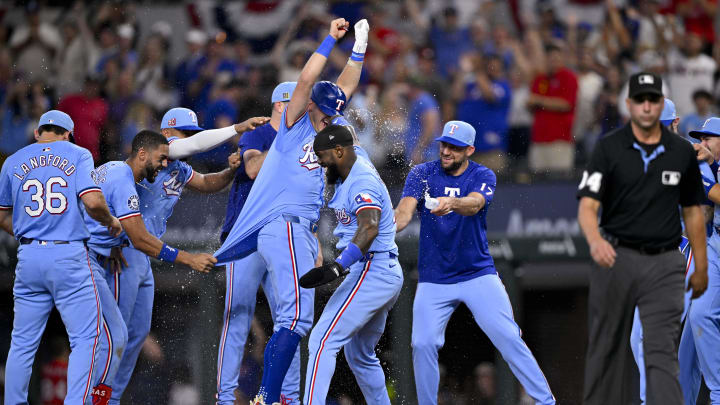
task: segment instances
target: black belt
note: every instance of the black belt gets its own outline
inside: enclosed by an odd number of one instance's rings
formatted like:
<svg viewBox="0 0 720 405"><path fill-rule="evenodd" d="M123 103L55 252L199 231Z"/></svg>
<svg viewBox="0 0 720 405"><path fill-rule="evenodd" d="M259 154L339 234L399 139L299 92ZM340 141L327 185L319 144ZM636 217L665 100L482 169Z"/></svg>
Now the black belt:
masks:
<svg viewBox="0 0 720 405"><path fill-rule="evenodd" d="M670 245L661 247L650 246L638 244L634 244L621 241L618 241L617 246L623 247L634 250L642 254L649 255L655 255L663 253L674 250L677 251L677 245L675 244Z"/></svg>
<svg viewBox="0 0 720 405"><path fill-rule="evenodd" d="M313 234L318 231L318 227L317 223L311 221L305 218L293 215L287 214L283 214L283 219L288 222L296 223L307 226Z"/></svg>
<svg viewBox="0 0 720 405"><path fill-rule="evenodd" d="M20 237L19 240L20 244L25 245L30 244L34 242L38 242L38 244L42 245L46 245L52 243L57 245L62 244L68 244L71 242L67 241L50 241L31 239L33 238Z"/></svg>
<svg viewBox="0 0 720 405"><path fill-rule="evenodd" d="M366 262L375 259L385 259L383 258L395 259L398 257L395 253L388 251L384 251L386 252L368 252L361 260L360 258L360 262Z"/></svg>

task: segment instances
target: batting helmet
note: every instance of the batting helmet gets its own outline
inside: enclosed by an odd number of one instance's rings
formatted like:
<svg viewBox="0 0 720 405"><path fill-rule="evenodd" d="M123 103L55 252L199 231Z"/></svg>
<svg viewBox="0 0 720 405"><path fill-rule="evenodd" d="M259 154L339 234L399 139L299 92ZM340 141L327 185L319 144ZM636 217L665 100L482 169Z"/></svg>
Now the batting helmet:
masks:
<svg viewBox="0 0 720 405"><path fill-rule="evenodd" d="M311 99L323 113L329 116L333 116L338 114L342 115L347 101L346 95L344 93L336 84L328 81L321 81L314 84L311 95Z"/></svg>

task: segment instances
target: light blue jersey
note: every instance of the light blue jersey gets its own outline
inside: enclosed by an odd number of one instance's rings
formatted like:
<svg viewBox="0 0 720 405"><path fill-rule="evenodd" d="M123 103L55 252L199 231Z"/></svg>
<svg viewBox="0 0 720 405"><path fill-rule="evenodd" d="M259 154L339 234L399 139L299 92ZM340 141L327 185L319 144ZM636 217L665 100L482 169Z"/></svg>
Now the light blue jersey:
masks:
<svg viewBox="0 0 720 405"><path fill-rule="evenodd" d="M178 160L168 161L168 166L160 171L152 184L145 179L136 185L137 191L140 198L140 208L147 230L153 235L159 238L163 236L166 230L167 222L173 211L175 205L178 201L183 189L192 179L194 172L191 166L184 162ZM171 143L179 137L177 137L172 137L167 140Z"/></svg>
<svg viewBox="0 0 720 405"><path fill-rule="evenodd" d="M313 144L316 132L306 111L291 127L287 127L285 111L282 116L278 133L265 159L242 211L225 241L215 255L218 259L219 265L248 255L257 249L257 239L260 229L274 219L283 214L295 216L314 222L319 219L319 211L323 203L323 192L324 188L323 171L313 150Z"/></svg>
<svg viewBox="0 0 720 405"><path fill-rule="evenodd" d="M110 161L95 169L92 176L96 183L102 190L112 215L121 220L141 215L139 207L139 198L135 186L135 182L132 170L124 161ZM111 236L106 227L86 215L85 222L91 234L88 244L92 249L107 256L110 248L126 244L128 240L127 235L123 232L117 237Z"/></svg>
<svg viewBox="0 0 720 405"><path fill-rule="evenodd" d="M92 156L88 150L65 141L57 141L48 143L34 143L21 149L6 160L0 173L0 209L13 209L13 229L16 239L22 237L41 240L76 241L88 239L90 235L85 225L80 207L80 197L87 193L100 190L91 177L94 166Z"/></svg>
<svg viewBox="0 0 720 405"><path fill-rule="evenodd" d="M392 203L388 191L377 172L364 158L358 158L344 182L339 182L337 186L333 197L327 205L334 210L339 223L333 233L340 239L335 247L342 250L350 243L358 227L357 214L365 209L374 209L382 211L379 226L379 233L370 247L369 252L391 252L397 254L397 247L395 243L395 227Z"/></svg>

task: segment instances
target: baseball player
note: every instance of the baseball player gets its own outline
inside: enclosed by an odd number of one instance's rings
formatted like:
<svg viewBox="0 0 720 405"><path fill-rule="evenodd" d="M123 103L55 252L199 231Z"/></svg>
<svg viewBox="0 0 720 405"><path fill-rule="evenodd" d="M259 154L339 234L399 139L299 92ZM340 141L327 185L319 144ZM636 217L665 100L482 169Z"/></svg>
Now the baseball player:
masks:
<svg viewBox="0 0 720 405"><path fill-rule="evenodd" d="M56 306L61 315L69 337L72 349L69 360L65 404L89 404L102 316L95 277L88 261L88 253L83 243L90 236L83 220L81 201L87 213L115 236L121 232L120 222L109 210L102 193L91 177L93 161L90 151L67 142L74 127L72 119L63 112L51 110L41 116L35 135L37 142L21 149L6 160L0 173L0 223L8 224L7 217L12 216L12 231L20 245L14 285L14 318L11 345L6 363L5 380L5 404L26 404L33 361L51 309Z"/></svg>
<svg viewBox="0 0 720 405"><path fill-rule="evenodd" d="M277 136L266 157L239 217L222 246L215 254L220 263L226 263L246 256L256 250L266 263L276 297L276 331L266 345L262 380L259 392L253 403L260 404L279 402L281 386L301 338L309 331L313 316L314 291L299 288L298 280L318 260L319 246L314 234L322 203L324 186L322 171L312 148L316 133L328 125L332 116L341 113L349 97L358 85L369 27L364 19L355 25L356 40L352 55L336 84L329 82L315 82L323 68L336 41L344 36L349 25L343 18L332 21L329 34L308 61L301 72L291 99L283 114Z"/></svg>
<svg viewBox="0 0 720 405"><path fill-rule="evenodd" d="M245 345L255 310L257 291L261 284L274 320L275 315L275 299L272 286L269 281L267 269L263 260L256 251L243 258L226 264L226 302L223 327L218 352L217 394L218 404L232 404L235 399L234 391L238 386L238 381ZM278 84L271 95L272 113L269 122L243 135L237 147L242 151L243 161L236 175L229 194L226 217L221 233L221 243L225 240L244 205L247 197L280 126L281 118L296 86L296 82L286 82ZM300 376L300 354L298 349L295 354L282 387L281 399L283 404L299 404Z"/></svg>
<svg viewBox="0 0 720 405"><path fill-rule="evenodd" d="M346 126L330 125L317 134L313 148L318 157L318 163L326 169L328 184L336 184L335 194L327 205L334 210L339 223L333 233L340 239L335 247L343 251L333 262L310 270L299 280L302 288L312 288L333 280L343 274L349 274L331 297L310 336L308 365L306 373L304 401L306 405L321 405L325 403L338 352L343 347L349 365L355 375L367 403L372 404L390 404L383 371L374 349L383 333L388 313L397 299L403 282L402 270L397 258L397 247L394 242L395 228L391 199L385 186L374 167L356 155L351 131Z"/></svg>
<svg viewBox="0 0 720 405"><path fill-rule="evenodd" d="M715 184L716 176L707 180L703 174L703 183L712 183L709 189L708 197L715 205L713 221L714 231L708 241L708 288L702 296L691 301L687 310L687 316L681 337L679 352L680 370L680 381L686 404L696 404L702 376L710 392L710 400L712 404L720 404L720 354L717 350L720 339L720 286L720 236L717 232L720 228L720 186ZM701 129L688 133L690 137L701 140L701 144L711 152L710 161L718 161L720 157L720 118L714 117L707 120Z"/></svg>
<svg viewBox="0 0 720 405"><path fill-rule="evenodd" d="M88 245L90 252L90 262L99 273L106 277L110 274L120 274L116 269L111 268L111 249L125 247L131 245L144 256L126 255L127 264L122 276L134 276L133 270L139 268L148 260L146 255L150 255L164 261L185 264L198 271L207 272L216 261L212 256L205 254L191 254L168 246L148 231L141 215L140 200L135 184L147 179L151 184L158 174L167 164L168 142L161 134L146 130L138 133L133 140L131 155L126 161L111 161L95 169L92 176L106 196L110 209L121 221L124 233L116 237L110 235L92 219L86 219L86 224L91 233ZM99 387L95 392L98 404L107 404L115 393L117 374L128 351L119 350L113 338L119 333L127 321L122 314L123 301L117 299L120 295L118 289L119 285L115 283L107 301L101 296L103 307L114 308L115 315L111 322L106 315L107 324L106 333L108 344L102 346L100 359L107 359L104 371ZM129 343L129 327L125 336Z"/></svg>
<svg viewBox="0 0 720 405"><path fill-rule="evenodd" d="M460 121L450 121L444 125L442 136L436 139L440 144L440 159L415 166L408 175L402 197L395 211L398 231L406 228L416 210L421 220L418 270L419 281L414 302L412 337L414 371L419 404L436 404L439 384L438 351L444 342L444 332L450 317L461 302L469 308L478 324L497 348L529 395L539 404L554 404L555 400L545 378L532 354L522 339L519 327L514 321L510 302L489 252L486 234L486 215L495 193L496 177L490 169L468 160L474 151L475 130L467 123Z"/></svg>
<svg viewBox="0 0 720 405"><path fill-rule="evenodd" d="M123 393L129 382L143 343L150 331L153 299L154 295L154 281L149 259L146 254L134 244L122 248L122 254L128 265L122 272L106 271L105 276L110 287L115 294L116 301L128 330L128 342L114 381L111 404L118 404ZM211 193L220 191L232 182L239 164L240 156L234 155L229 159L237 164L218 173L206 174L197 173L186 163L179 160L170 160L155 173L136 184L139 209L148 232L156 238L160 238L165 233L167 221L185 186L200 192ZM224 142L228 134L241 134L266 122L267 118L252 118L242 123L216 130L205 131L197 125L197 116L193 111L186 108L173 108L165 113L162 120L161 129L163 137L169 142L168 153L176 158L184 157L187 152L198 151L197 147L207 148L208 133L210 140ZM182 141L182 148L173 150L173 145Z"/></svg>

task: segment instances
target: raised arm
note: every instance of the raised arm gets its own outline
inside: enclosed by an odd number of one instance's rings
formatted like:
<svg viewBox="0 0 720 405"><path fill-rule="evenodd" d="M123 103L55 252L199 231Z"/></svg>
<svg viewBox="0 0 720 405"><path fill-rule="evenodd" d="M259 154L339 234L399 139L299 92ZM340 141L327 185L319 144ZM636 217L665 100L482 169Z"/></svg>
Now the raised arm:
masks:
<svg viewBox="0 0 720 405"><path fill-rule="evenodd" d="M361 76L364 57L367 48L369 29L369 25L366 19L362 19L354 25L355 37L355 41L352 53L346 65L337 80L337 84L344 92L348 100L357 87Z"/></svg>
<svg viewBox="0 0 720 405"><path fill-rule="evenodd" d="M411 222L413 214L414 214L417 208L418 200L413 197L403 197L400 201L394 211L396 224L396 232L399 232L406 228L409 223Z"/></svg>
<svg viewBox="0 0 720 405"><path fill-rule="evenodd" d="M182 159L196 154L210 150L226 142L235 135L242 134L268 122L270 117L253 117L241 123L236 124L227 127L202 131L190 137L175 140L170 144L169 151L169 158L176 160Z"/></svg>
<svg viewBox="0 0 720 405"><path fill-rule="evenodd" d="M349 24L345 19L339 18L331 22L329 34L316 51L308 60L302 70L298 79L297 84L286 110L286 121L284 125L291 126L306 111L312 88L323 69L327 61L329 55L337 40L343 37L347 31Z"/></svg>

